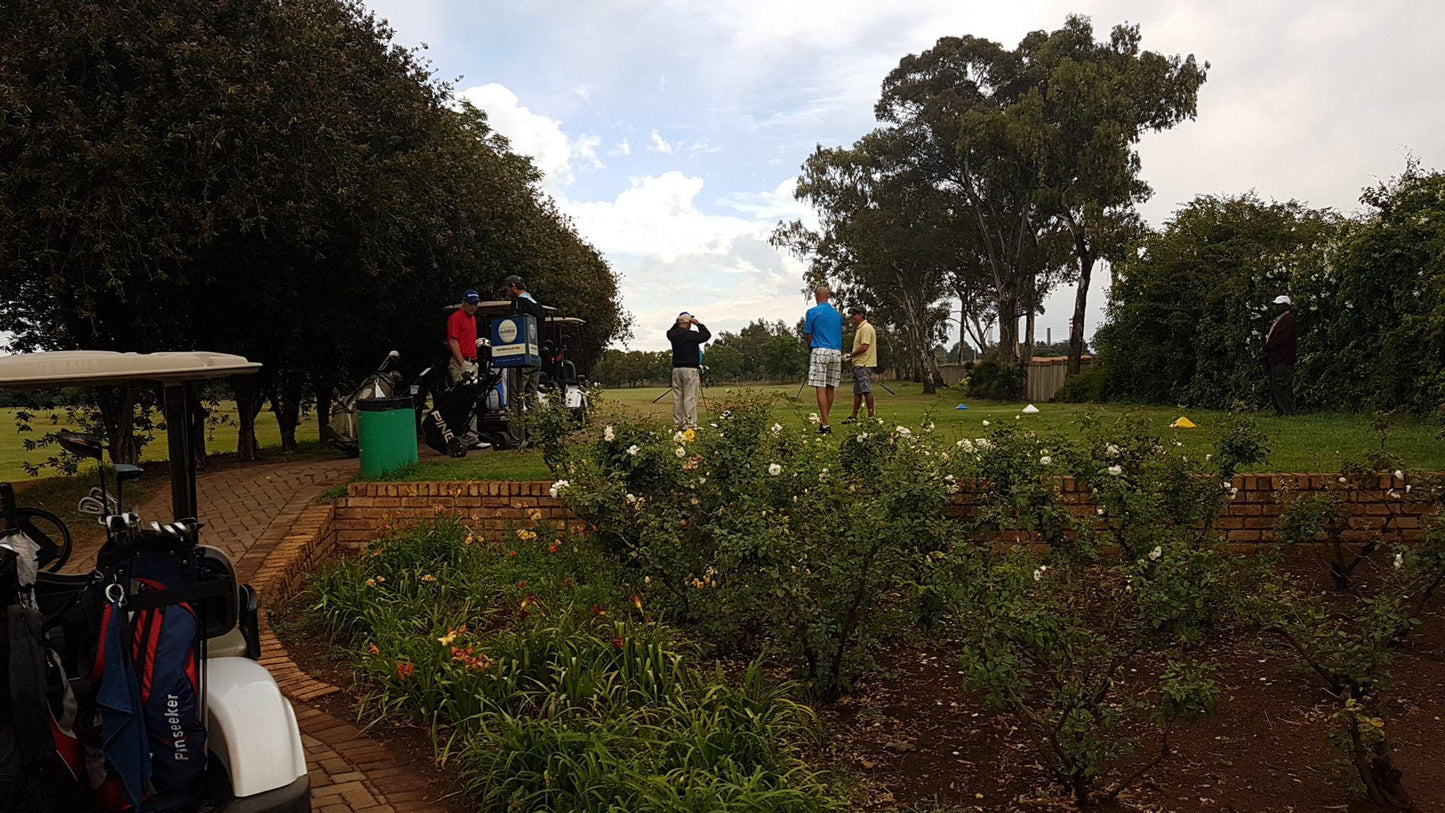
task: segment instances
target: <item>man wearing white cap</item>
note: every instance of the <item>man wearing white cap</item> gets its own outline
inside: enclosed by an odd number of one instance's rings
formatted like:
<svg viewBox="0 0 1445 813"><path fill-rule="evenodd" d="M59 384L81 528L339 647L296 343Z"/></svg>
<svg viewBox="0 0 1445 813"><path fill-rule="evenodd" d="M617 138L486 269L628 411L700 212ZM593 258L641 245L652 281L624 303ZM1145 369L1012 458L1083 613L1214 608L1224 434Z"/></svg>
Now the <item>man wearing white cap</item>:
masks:
<svg viewBox="0 0 1445 813"><path fill-rule="evenodd" d="M1262 353L1263 361L1268 377L1271 400L1278 413L1282 415L1293 414L1295 407L1293 391L1293 381L1296 358L1297 325L1295 316L1291 310L1291 299L1283 294L1272 301L1277 315L1268 333Z"/></svg>
<svg viewBox="0 0 1445 813"><path fill-rule="evenodd" d="M701 388L700 365L701 356L700 346L711 338L710 331L688 312L682 312L677 317L674 325L666 334L672 346L672 387L674 398L674 422L676 429L695 428L697 424L697 407Z"/></svg>

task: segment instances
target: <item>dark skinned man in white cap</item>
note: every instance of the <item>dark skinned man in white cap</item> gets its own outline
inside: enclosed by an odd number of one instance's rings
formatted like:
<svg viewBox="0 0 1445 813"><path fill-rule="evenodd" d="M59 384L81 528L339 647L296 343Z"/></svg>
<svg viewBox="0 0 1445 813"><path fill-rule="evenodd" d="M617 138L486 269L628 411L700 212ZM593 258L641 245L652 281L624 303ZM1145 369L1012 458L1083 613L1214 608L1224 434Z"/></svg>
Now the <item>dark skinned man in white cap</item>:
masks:
<svg viewBox="0 0 1445 813"><path fill-rule="evenodd" d="M1291 309L1292 303L1288 296L1282 295L1275 298L1273 302L1276 317L1269 330L1262 352L1262 360L1268 376L1270 396L1274 406L1280 415L1291 415L1295 410L1293 382L1297 354L1296 350L1297 330L1296 318Z"/></svg>

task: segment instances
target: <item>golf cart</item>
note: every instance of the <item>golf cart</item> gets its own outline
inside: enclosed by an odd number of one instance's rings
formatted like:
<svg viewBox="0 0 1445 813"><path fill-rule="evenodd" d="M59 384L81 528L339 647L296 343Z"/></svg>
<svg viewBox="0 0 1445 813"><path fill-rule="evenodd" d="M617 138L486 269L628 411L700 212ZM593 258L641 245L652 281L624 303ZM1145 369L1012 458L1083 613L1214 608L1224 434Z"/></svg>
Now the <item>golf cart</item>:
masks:
<svg viewBox="0 0 1445 813"><path fill-rule="evenodd" d="M578 317L548 315L542 328L543 337L541 346L542 378L540 398L544 404L552 397L558 397L579 423L585 422L590 403L587 392L587 379L585 374L579 374L576 364L568 355L569 342L580 346L586 321Z"/></svg>
<svg viewBox="0 0 1445 813"><path fill-rule="evenodd" d="M8 634L0 642L8 663L8 693L0 696L0 806L20 811L123 810L150 811L212 810L227 813L290 813L310 810L310 790L305 755L293 709L260 659L257 599L251 586L238 583L232 561L220 550L200 544L190 390L201 380L255 373L261 366L234 355L194 352L144 354L80 351L35 353L0 358L0 389L40 389L145 382L161 386L169 445L172 519L145 524L125 503L125 484L143 474L139 466L115 465L113 494L104 472L105 444L90 435L62 434L57 440L69 453L98 462L101 484L77 506L82 513L97 514L106 538L88 574L60 574L71 551L70 533L55 515L15 506L11 487L0 484L0 594L9 617Z"/></svg>

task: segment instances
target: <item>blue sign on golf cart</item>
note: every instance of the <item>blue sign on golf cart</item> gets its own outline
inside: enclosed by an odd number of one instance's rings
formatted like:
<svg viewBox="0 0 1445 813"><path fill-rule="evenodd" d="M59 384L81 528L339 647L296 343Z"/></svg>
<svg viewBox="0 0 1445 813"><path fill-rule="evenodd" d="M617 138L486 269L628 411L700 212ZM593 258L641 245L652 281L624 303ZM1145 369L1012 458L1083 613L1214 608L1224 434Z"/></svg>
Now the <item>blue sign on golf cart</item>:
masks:
<svg viewBox="0 0 1445 813"><path fill-rule="evenodd" d="M513 314L491 318L492 364L497 367L535 367L541 364L536 318L529 314Z"/></svg>

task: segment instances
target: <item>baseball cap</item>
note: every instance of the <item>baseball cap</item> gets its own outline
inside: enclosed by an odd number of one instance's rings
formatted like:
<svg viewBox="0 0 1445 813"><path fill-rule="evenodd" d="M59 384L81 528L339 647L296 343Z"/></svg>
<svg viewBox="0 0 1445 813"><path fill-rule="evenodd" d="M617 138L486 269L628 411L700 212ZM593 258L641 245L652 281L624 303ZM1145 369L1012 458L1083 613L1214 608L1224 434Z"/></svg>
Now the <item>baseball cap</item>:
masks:
<svg viewBox="0 0 1445 813"><path fill-rule="evenodd" d="M523 282L522 278L518 275L513 274L506 277L504 281L504 285L513 285L522 286Z"/></svg>
<svg viewBox="0 0 1445 813"><path fill-rule="evenodd" d="M677 318L680 319L684 317L692 318L692 314L688 312L684 311L678 314Z"/></svg>
<svg viewBox="0 0 1445 813"><path fill-rule="evenodd" d="M1280 295L1273 300L1273 304L1283 304L1288 305L1292 304L1291 300L1288 296L1284 295Z"/></svg>
<svg viewBox="0 0 1445 813"><path fill-rule="evenodd" d="M476 304L480 302L480 294L475 290L467 290L463 298L466 303Z"/></svg>

